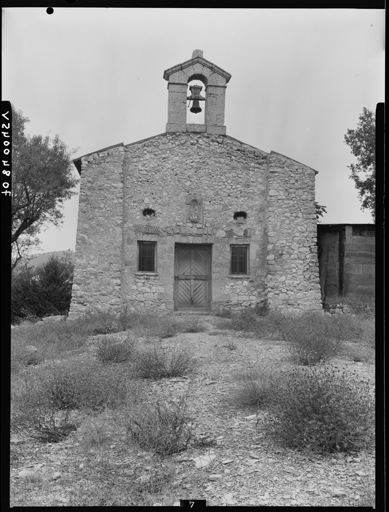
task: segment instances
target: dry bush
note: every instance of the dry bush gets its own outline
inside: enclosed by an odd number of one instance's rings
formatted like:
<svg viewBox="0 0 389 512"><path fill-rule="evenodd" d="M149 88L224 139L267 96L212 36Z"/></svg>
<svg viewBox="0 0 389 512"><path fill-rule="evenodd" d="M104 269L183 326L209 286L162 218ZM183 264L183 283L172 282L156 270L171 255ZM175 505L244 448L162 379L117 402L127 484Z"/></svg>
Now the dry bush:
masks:
<svg viewBox="0 0 389 512"><path fill-rule="evenodd" d="M88 335L93 335L115 333L124 330L118 315L112 311L108 310L96 310L98 309L88 312L82 317L75 322L79 324L82 330Z"/></svg>
<svg viewBox="0 0 389 512"><path fill-rule="evenodd" d="M173 337L179 332L179 322L171 315L159 315L152 311L147 311L141 313L137 312L128 315L130 320L124 320L124 325L129 325L131 329L137 337L152 337L162 339Z"/></svg>
<svg viewBox="0 0 389 512"><path fill-rule="evenodd" d="M141 350L136 355L134 365L136 374L141 378L146 379L159 379L171 377L179 377L187 374L193 371L196 365L196 361L192 353L185 347L173 347L168 349L154 343L153 347Z"/></svg>
<svg viewBox="0 0 389 512"><path fill-rule="evenodd" d="M176 401L160 398L144 404L130 413L128 420L127 432L130 437L135 440L142 449L164 455L170 455L181 451L187 448L192 437L191 420L187 412L187 396L183 395Z"/></svg>
<svg viewBox="0 0 389 512"><path fill-rule="evenodd" d="M216 318L216 325L217 329L225 330L229 330L232 329L232 320L228 318Z"/></svg>
<svg viewBox="0 0 389 512"><path fill-rule="evenodd" d="M62 353L78 349L86 345L87 336L77 321L64 321L54 322L41 322L34 324L21 325L11 331L11 369L16 370L31 363L26 355L26 347L31 346L37 348L36 356L37 364L47 360L58 358Z"/></svg>
<svg viewBox="0 0 389 512"><path fill-rule="evenodd" d="M284 316L276 310L267 312L258 310L257 308L247 308L231 313L231 319L229 320L225 318L218 319L216 323L218 329L232 329L254 335L259 338L278 339L282 338L282 334L281 327Z"/></svg>
<svg viewBox="0 0 389 512"><path fill-rule="evenodd" d="M97 416L93 415L89 415L82 423L80 427L79 427L75 436L77 439L81 448L87 453L94 448L101 448L109 442L111 441L111 433L109 430L109 423L107 426L108 414L112 413L106 411L101 415Z"/></svg>
<svg viewBox="0 0 389 512"><path fill-rule="evenodd" d="M56 412L51 408L40 408L35 412L33 414L34 420L33 427L30 431L30 436L42 442L53 443L61 442L72 432L77 430L77 424L69 420L69 411L64 411Z"/></svg>
<svg viewBox="0 0 389 512"><path fill-rule="evenodd" d="M194 333L203 332L207 329L203 323L199 317L194 315L189 317L189 315L178 322L178 328L179 332L188 333Z"/></svg>
<svg viewBox="0 0 389 512"><path fill-rule="evenodd" d="M235 330L242 331L251 331L251 332L255 331L260 318L255 309L253 308L245 308L240 310L233 312L231 316L231 326L230 328Z"/></svg>
<svg viewBox="0 0 389 512"><path fill-rule="evenodd" d="M305 449L320 452L344 452L361 450L369 446L373 438L374 418L374 395L369 383L353 373L327 366L315 367L297 368L284 374L278 381L272 392L269 407L272 414L268 417L269 432L274 433L279 441L290 448Z"/></svg>
<svg viewBox="0 0 389 512"><path fill-rule="evenodd" d="M370 347L363 345L348 345L344 351L344 355L345 355L355 362L361 362L366 363L373 362L375 357L374 350Z"/></svg>
<svg viewBox="0 0 389 512"><path fill-rule="evenodd" d="M51 363L29 372L25 372L21 378L25 382L18 394L14 396L15 407L23 411L28 411L37 406L51 407L54 411L79 409L95 410L107 407L114 407L120 405L126 399L128 386L127 381L127 372L125 367L120 371L116 368L102 365L92 361L73 360Z"/></svg>
<svg viewBox="0 0 389 512"><path fill-rule="evenodd" d="M341 353L344 344L343 340L338 331L333 328L332 318L319 313L308 312L300 315L284 317L281 323L281 328L284 338L288 343L288 348L294 362L304 365L312 365L327 360Z"/></svg>
<svg viewBox="0 0 389 512"><path fill-rule="evenodd" d="M270 401L275 385L277 386L278 372L274 365L262 361L252 364L246 364L242 373L239 377L240 383L233 396L233 402L244 407L258 407L260 408L266 406Z"/></svg>
<svg viewBox="0 0 389 512"><path fill-rule="evenodd" d="M219 310L215 312L215 316L222 318L225 318L230 319L232 315L231 309L227 308L220 308Z"/></svg>
<svg viewBox="0 0 389 512"><path fill-rule="evenodd" d="M113 336L102 339L99 343L98 342L96 356L99 361L104 364L115 363L125 363L132 360L135 350L136 343L134 339L128 336L125 340Z"/></svg>

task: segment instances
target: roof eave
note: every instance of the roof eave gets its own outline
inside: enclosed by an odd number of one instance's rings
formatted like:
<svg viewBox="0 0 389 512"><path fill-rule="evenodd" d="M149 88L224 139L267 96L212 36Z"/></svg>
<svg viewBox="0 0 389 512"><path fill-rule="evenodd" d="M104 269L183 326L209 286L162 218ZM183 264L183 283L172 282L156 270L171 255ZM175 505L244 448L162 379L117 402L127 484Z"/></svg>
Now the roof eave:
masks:
<svg viewBox="0 0 389 512"><path fill-rule="evenodd" d="M103 152L116 147L122 146L124 145L122 142L117 144L109 146L99 150L83 155L72 160L73 163L77 169L80 175L81 175L82 161L83 158L99 153Z"/></svg>
<svg viewBox="0 0 389 512"><path fill-rule="evenodd" d="M163 78L168 81L171 74L176 72L181 71L193 65L198 63L209 68L216 73L222 76L226 79L226 83L228 83L232 75L227 72L221 68L217 66L211 62L201 57L196 57L180 64L172 67L164 71Z"/></svg>

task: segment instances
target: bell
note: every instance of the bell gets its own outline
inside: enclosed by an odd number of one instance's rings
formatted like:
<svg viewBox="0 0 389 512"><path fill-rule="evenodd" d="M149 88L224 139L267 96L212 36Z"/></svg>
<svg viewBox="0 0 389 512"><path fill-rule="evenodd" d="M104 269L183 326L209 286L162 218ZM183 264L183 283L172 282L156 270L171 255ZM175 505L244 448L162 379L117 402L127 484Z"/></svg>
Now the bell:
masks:
<svg viewBox="0 0 389 512"><path fill-rule="evenodd" d="M205 97L204 99L200 94L201 89L202 91L202 86L198 85L194 85L189 87L192 94L186 99L191 100L193 101L192 106L189 111L195 114L200 113L202 110L199 103L201 101L205 101Z"/></svg>
<svg viewBox="0 0 389 512"><path fill-rule="evenodd" d="M195 99L197 100L193 100L193 103L191 109L190 107L190 112L194 113L195 114L200 113L202 110L199 103L199 100Z"/></svg>

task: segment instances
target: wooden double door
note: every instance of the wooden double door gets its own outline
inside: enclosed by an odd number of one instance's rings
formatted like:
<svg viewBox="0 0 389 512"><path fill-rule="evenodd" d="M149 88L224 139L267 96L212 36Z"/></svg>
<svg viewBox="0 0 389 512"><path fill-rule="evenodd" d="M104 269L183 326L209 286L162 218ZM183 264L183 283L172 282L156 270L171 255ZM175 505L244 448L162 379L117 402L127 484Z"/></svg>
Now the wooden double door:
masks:
<svg viewBox="0 0 389 512"><path fill-rule="evenodd" d="M176 244L175 249L175 275L174 298L174 309L177 311L209 311L211 306L211 245L183 244Z"/></svg>

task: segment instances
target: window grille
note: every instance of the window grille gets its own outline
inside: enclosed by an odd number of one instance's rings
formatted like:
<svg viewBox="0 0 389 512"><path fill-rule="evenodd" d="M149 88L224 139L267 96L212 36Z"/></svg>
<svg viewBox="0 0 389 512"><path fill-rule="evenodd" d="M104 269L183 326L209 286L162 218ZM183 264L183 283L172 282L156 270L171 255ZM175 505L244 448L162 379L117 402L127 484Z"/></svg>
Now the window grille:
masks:
<svg viewBox="0 0 389 512"><path fill-rule="evenodd" d="M155 264L156 246L156 242L138 242L139 250L139 257L138 270L146 272L155 272L156 265Z"/></svg>
<svg viewBox="0 0 389 512"><path fill-rule="evenodd" d="M231 274L248 274L248 246L242 245L237 246L231 246Z"/></svg>

